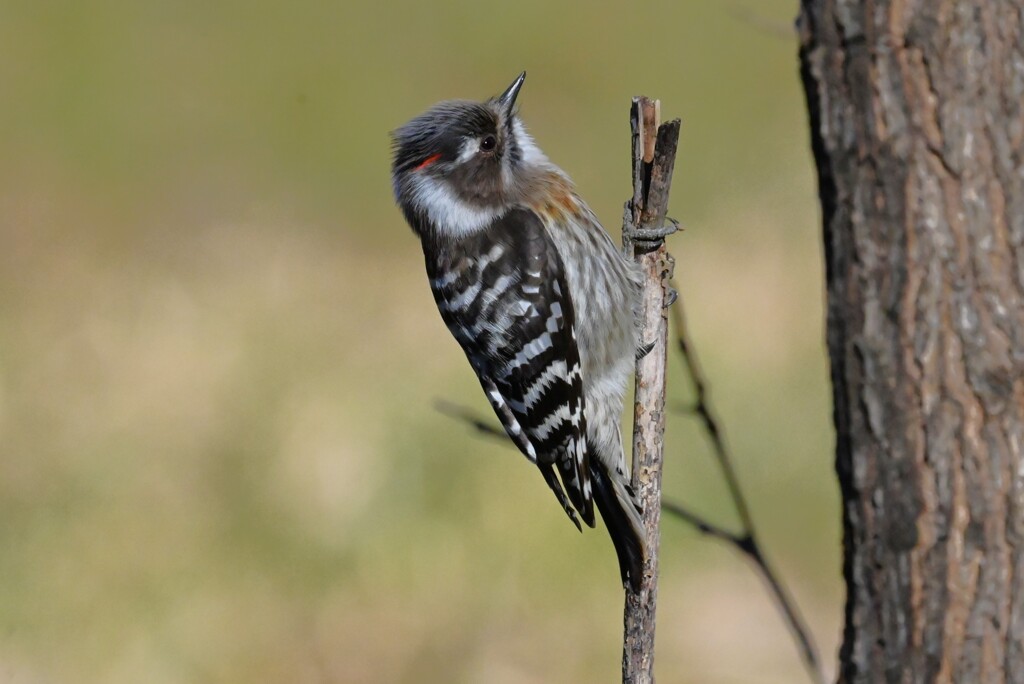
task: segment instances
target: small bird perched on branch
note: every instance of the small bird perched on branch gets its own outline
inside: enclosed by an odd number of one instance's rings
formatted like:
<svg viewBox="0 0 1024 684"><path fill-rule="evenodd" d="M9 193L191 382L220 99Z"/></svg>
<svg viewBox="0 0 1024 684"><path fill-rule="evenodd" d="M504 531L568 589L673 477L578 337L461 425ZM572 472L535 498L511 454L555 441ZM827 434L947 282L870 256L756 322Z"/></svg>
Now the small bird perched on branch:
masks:
<svg viewBox="0 0 1024 684"><path fill-rule="evenodd" d="M625 387L639 349L636 321L641 279L636 267L619 252L567 175L543 154L521 124L515 104L525 78L525 71L499 96L481 102L443 101L393 132L393 191L408 223L421 240L431 289L444 321L465 352L507 434L528 459L536 464L570 519L582 530L576 513L593 528L595 502L616 548L623 581L639 586L645 554L644 531L634 493L630 488L619 425Z"/></svg>

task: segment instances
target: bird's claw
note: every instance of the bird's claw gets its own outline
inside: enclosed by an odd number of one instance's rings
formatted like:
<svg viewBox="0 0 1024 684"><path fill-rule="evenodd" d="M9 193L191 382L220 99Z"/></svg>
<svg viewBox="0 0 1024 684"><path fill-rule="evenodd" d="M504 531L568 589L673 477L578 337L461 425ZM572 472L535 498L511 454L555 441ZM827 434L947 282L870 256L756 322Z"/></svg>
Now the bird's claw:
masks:
<svg viewBox="0 0 1024 684"><path fill-rule="evenodd" d="M678 293L676 289L670 285L666 285L663 308L667 309L673 305L678 298Z"/></svg>
<svg viewBox="0 0 1024 684"><path fill-rule="evenodd" d="M678 221L667 216L664 223L658 227L650 227L632 228L630 231L630 236L634 243L646 250L652 250L658 247L670 235L680 230L680 225Z"/></svg>
<svg viewBox="0 0 1024 684"><path fill-rule="evenodd" d="M653 349L655 345L655 341L651 341L638 347L635 353L635 360L638 361L642 359L648 355Z"/></svg>

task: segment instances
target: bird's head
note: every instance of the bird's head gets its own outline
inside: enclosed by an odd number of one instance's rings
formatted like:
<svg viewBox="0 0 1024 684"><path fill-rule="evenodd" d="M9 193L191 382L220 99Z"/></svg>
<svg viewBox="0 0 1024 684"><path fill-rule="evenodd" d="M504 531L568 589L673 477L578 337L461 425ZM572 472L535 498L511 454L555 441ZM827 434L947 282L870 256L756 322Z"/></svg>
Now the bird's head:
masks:
<svg viewBox="0 0 1024 684"><path fill-rule="evenodd" d="M441 102L393 132L392 181L396 199L415 229L419 229L414 218L431 220L434 230L449 235L469 234L488 223L515 202L530 171L548 162L525 130L517 115L516 100L525 79L523 71L502 94L481 102L454 100Z"/></svg>

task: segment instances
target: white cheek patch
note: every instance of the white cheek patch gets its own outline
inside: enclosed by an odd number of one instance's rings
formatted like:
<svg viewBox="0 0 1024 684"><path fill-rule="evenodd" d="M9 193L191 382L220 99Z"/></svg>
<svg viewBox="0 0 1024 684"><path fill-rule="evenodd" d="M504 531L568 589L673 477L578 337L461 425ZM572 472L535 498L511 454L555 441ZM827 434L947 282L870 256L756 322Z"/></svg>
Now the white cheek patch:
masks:
<svg viewBox="0 0 1024 684"><path fill-rule="evenodd" d="M424 212L439 234L455 237L462 237L474 234L484 229L504 213L504 209L476 207L461 200L448 186L444 181L423 174L414 176L411 191L411 202L414 207Z"/></svg>

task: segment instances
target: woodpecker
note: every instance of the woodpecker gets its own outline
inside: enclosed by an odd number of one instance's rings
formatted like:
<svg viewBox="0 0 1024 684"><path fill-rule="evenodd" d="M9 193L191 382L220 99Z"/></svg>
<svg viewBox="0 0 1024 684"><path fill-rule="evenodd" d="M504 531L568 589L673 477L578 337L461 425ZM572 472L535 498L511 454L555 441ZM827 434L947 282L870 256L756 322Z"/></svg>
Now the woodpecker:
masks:
<svg viewBox="0 0 1024 684"><path fill-rule="evenodd" d="M455 100L441 102L393 132L392 184L396 200L412 230L421 240L430 287L443 320L463 349L493 409L513 443L537 467L572 522L582 531L578 517L593 528L595 502L616 548L623 582L638 588L646 552L639 504L630 486L619 427L626 384L640 349L637 327L640 287L640 272L617 248L565 173L545 156L525 129L515 105L526 75L523 71L502 94L482 102Z"/></svg>

